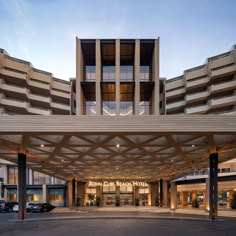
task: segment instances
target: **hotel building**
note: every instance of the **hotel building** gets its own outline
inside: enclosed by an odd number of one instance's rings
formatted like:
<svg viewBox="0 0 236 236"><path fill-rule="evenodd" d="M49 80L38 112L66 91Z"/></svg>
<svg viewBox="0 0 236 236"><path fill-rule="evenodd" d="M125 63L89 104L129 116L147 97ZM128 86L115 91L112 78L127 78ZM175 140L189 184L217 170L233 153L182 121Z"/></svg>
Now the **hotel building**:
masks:
<svg viewBox="0 0 236 236"><path fill-rule="evenodd" d="M159 39L76 39L76 78L70 78L70 82L55 78L52 74L36 69L28 62L11 57L4 50L0 49L0 116L15 115L43 115L55 117L55 123L61 119L58 115L68 115L79 118L86 125L96 122L105 124L111 121L119 125L122 131L122 122L126 122L122 117L127 117L127 122L141 124L148 121L155 122L156 116L167 119L179 119L177 115L212 114L217 115L236 115L236 50L235 46L228 52L208 59L204 65L184 71L184 75L171 79L161 78L159 74ZM196 198L201 199L206 206L206 192L208 175L196 175L200 170L204 171L207 167L206 160L188 159L191 155L210 153L206 146L207 138L199 135L183 140L183 147L178 147L177 142L182 136L159 136L155 134L137 136L130 132L124 132L118 135L110 131L108 136L101 133L92 135L81 134L68 137L34 135L29 138L29 145L28 152L35 156L35 160L27 159L27 182L28 200L50 201L57 205L65 205L74 206L79 197L81 205L93 205L99 197L102 206L115 205L118 198L121 205L133 205L137 202L142 205L158 205L170 206L170 195L177 191L177 197L178 203L184 206ZM222 154L221 164L219 171L228 173L219 174L219 190L222 194L222 202L229 201L236 186L236 161L224 162L236 157L234 151L227 154ZM12 184L12 164L3 162L1 170L3 183L2 188L2 196L9 200L16 200L16 181ZM17 137L13 140L5 135L0 135L0 146L3 147L4 143L17 143ZM230 147L235 144L235 135L228 135L224 144ZM17 163L17 157L9 154L0 153L5 160ZM221 144L220 136L215 135L213 142L216 146ZM47 181L37 182L37 174L46 176ZM37 191L39 196L29 196ZM190 173L196 173L191 176L181 177ZM58 179L68 181L66 185ZM94 132L100 128L95 126ZM58 148L60 144L65 148ZM172 181L179 177L183 178Z"/></svg>

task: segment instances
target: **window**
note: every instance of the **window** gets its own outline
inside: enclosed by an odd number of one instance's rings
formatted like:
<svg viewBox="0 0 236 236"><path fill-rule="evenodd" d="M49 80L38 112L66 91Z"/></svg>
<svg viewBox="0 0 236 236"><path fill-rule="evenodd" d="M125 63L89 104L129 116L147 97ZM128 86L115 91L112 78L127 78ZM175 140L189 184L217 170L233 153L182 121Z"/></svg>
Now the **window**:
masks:
<svg viewBox="0 0 236 236"><path fill-rule="evenodd" d="M112 186L103 186L103 193L115 193L116 190L116 186L114 185L110 185Z"/></svg>
<svg viewBox="0 0 236 236"><path fill-rule="evenodd" d="M129 65L127 66L120 66L120 81L123 82L132 82L133 80L133 66Z"/></svg>
<svg viewBox="0 0 236 236"><path fill-rule="evenodd" d="M151 113L151 102L149 101L141 101L139 105L139 115L150 115Z"/></svg>
<svg viewBox="0 0 236 236"><path fill-rule="evenodd" d="M123 185L121 185L120 188L120 193L132 193L133 192L133 188L132 185L127 185L129 186Z"/></svg>
<svg viewBox="0 0 236 236"><path fill-rule="evenodd" d="M37 171L33 171L33 183L36 184L51 184L51 181L50 176L47 175L39 172Z"/></svg>
<svg viewBox="0 0 236 236"><path fill-rule="evenodd" d="M140 81L142 82L146 82L151 81L151 67L149 66L140 66Z"/></svg>
<svg viewBox="0 0 236 236"><path fill-rule="evenodd" d="M86 101L85 104L85 111L86 115L90 115L91 116L96 115L96 101Z"/></svg>
<svg viewBox="0 0 236 236"><path fill-rule="evenodd" d="M116 80L115 70L115 66L103 66L102 81L105 82L115 82Z"/></svg>
<svg viewBox="0 0 236 236"><path fill-rule="evenodd" d="M96 80L96 66L85 66L85 81L88 82L95 82Z"/></svg>
<svg viewBox="0 0 236 236"><path fill-rule="evenodd" d="M9 166L8 169L8 184L18 184L18 167L13 166Z"/></svg>

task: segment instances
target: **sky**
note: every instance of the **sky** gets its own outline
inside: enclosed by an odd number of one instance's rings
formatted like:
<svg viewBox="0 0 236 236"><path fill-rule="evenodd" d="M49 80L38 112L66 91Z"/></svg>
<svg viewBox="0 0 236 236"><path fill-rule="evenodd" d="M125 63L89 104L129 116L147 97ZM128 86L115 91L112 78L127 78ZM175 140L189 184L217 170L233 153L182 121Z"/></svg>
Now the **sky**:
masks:
<svg viewBox="0 0 236 236"><path fill-rule="evenodd" d="M75 75L75 57L76 35L80 38L160 38L160 76L170 78L176 77L182 74L184 70L203 64L207 58L228 51L236 42L236 0L230 0L109 0L0 0L0 47L6 50L11 56L31 62L35 68L51 72L55 77L67 80Z"/></svg>

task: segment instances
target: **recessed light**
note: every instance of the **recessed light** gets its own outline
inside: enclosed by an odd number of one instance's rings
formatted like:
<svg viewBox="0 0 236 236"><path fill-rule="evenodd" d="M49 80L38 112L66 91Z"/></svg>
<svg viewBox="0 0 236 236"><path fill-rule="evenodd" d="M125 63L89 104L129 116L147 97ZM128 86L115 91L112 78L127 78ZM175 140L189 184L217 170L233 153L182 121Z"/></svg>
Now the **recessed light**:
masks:
<svg viewBox="0 0 236 236"><path fill-rule="evenodd" d="M44 147L44 144L39 145L42 147Z"/></svg>
<svg viewBox="0 0 236 236"><path fill-rule="evenodd" d="M193 145L192 143L192 147L195 147L194 143Z"/></svg>
<svg viewBox="0 0 236 236"><path fill-rule="evenodd" d="M62 162L64 162L63 158L61 161Z"/></svg>
<svg viewBox="0 0 236 236"><path fill-rule="evenodd" d="M120 146L120 144L117 144L116 147L119 148Z"/></svg>

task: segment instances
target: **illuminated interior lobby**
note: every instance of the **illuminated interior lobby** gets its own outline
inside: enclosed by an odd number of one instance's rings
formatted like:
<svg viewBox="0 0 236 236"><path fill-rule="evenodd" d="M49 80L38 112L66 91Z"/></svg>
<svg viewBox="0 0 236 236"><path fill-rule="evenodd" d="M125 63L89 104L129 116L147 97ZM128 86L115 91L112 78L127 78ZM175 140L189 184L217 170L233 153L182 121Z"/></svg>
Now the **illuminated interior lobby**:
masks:
<svg viewBox="0 0 236 236"><path fill-rule="evenodd" d="M182 192L181 199L184 203L187 198L186 192L193 192L193 189L182 188L176 179L199 170L210 169L199 191L205 192L204 205L209 214L209 218L214 220L217 216L218 173L218 163L224 163L235 158L236 122L236 54L235 46L228 52L208 59L206 63L198 67L186 70L182 76L167 80L159 76L159 39L76 39L76 76L69 82L54 78L52 74L36 69L28 62L13 58L2 49L0 56L0 154L2 159L18 164L18 199L20 207L19 218L23 220L26 216L25 208L26 196L26 167L68 182L66 202L69 207L75 207L79 200L80 205L95 205L99 201L99 206L132 205L169 207L174 210L177 206L178 192ZM197 193L192 193L191 199L197 198Z"/></svg>

